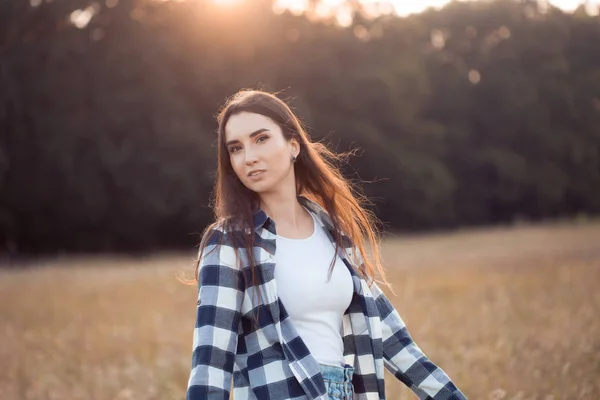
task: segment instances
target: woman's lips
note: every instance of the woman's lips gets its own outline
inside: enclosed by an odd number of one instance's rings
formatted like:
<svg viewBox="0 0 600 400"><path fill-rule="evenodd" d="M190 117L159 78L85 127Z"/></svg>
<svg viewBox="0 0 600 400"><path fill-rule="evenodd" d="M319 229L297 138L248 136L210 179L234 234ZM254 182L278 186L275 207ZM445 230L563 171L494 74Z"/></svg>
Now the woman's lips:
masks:
<svg viewBox="0 0 600 400"><path fill-rule="evenodd" d="M266 171L258 171L258 172L248 176L249 179L252 180L256 180L261 179Z"/></svg>

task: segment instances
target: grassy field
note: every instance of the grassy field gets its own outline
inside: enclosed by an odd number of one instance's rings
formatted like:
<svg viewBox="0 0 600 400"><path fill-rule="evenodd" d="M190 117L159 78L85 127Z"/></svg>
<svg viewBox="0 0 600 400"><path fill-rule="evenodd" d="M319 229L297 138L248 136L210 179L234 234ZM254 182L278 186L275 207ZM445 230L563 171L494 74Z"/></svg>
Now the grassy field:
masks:
<svg viewBox="0 0 600 400"><path fill-rule="evenodd" d="M556 400L561 399L600 399L600 222L581 225L555 225L466 231L448 234L390 238L384 242L383 255L396 294L391 299L404 319L414 339L428 356L446 371L470 399ZM57 399L78 400L183 399L189 371L196 300L196 287L183 285L176 280L177 273L192 265L194 254L164 255L141 260L110 258L66 258L38 263L23 271L0 270L0 400ZM388 400L417 398L387 373Z"/></svg>

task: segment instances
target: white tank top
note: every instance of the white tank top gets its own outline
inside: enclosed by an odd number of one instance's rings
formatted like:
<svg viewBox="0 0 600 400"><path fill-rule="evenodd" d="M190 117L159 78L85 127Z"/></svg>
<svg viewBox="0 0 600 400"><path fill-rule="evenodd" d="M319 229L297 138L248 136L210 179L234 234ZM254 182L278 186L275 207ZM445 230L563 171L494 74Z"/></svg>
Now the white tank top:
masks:
<svg viewBox="0 0 600 400"><path fill-rule="evenodd" d="M344 367L342 332L342 316L350 304L353 292L353 282L349 271L341 259L337 256L331 279L327 280L330 265L334 254L335 245L328 237L314 215L309 211L313 219L313 232L309 237L302 239L291 239L276 235L275 273L274 273L280 299L289 315L300 336L306 344L310 352L319 363Z"/></svg>

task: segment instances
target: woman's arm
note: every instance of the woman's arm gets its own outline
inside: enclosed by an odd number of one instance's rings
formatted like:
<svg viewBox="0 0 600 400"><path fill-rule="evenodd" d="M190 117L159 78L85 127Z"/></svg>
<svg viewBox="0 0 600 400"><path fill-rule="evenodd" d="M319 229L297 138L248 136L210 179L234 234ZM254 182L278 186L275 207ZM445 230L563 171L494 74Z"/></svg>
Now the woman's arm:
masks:
<svg viewBox="0 0 600 400"><path fill-rule="evenodd" d="M193 339L193 351L191 373L189 378L186 396L186 400L225 400L229 399L236 348L241 305L243 297L243 281L240 270L236 265L235 250L227 244L223 232L215 229L205 234L201 243L207 242L199 265L197 313Z"/></svg>
<svg viewBox="0 0 600 400"><path fill-rule="evenodd" d="M380 314L382 323L382 335L384 360L386 368L413 391L421 400L462 400L467 398L452 382L445 372L430 361L412 339L403 320L377 284L373 282L371 290Z"/></svg>

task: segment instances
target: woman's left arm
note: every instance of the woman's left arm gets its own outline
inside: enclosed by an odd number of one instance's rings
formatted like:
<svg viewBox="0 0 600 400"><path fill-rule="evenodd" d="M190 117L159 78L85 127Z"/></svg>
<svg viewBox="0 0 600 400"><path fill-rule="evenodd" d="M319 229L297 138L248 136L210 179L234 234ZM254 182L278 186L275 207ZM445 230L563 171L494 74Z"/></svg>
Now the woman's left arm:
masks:
<svg viewBox="0 0 600 400"><path fill-rule="evenodd" d="M386 368L408 387L422 400L462 400L467 398L453 383L444 371L431 362L428 358L412 339L403 320L380 288L373 282L371 288L382 322L382 335L384 360Z"/></svg>

